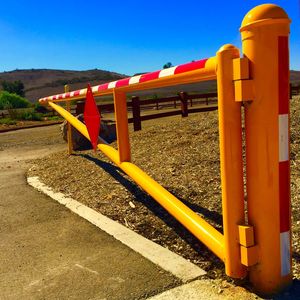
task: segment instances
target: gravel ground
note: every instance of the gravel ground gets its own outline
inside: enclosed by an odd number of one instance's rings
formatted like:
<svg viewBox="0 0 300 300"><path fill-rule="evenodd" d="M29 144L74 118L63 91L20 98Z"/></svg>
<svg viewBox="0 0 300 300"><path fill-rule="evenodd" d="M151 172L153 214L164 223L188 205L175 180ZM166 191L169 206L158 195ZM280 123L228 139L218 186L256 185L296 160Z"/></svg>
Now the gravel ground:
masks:
<svg viewBox="0 0 300 300"><path fill-rule="evenodd" d="M16 121L16 124L10 124L12 125L4 124L0 124L0 133L4 132L17 130L19 129L32 128L41 126L45 126L62 123L62 120L51 120L47 121Z"/></svg>
<svg viewBox="0 0 300 300"><path fill-rule="evenodd" d="M225 278L223 263L185 229L150 197L134 184L131 179L111 163L99 152L87 151L75 152L73 156L67 156L65 152L61 152L38 161L34 161L34 166L29 172L29 176L39 176L42 181L56 190L66 194L111 218L116 220L153 241L181 255L206 270L210 278ZM132 161L139 166L168 190L217 228L222 232L221 198L219 167L218 123L217 112L192 114L188 118L172 117L143 123L143 131L131 133ZM291 103L291 181L293 220L293 255L294 277L300 280L300 201L299 197L300 187L300 180L299 176L300 166L299 148L300 142L299 134L300 126L300 97L294 97Z"/></svg>

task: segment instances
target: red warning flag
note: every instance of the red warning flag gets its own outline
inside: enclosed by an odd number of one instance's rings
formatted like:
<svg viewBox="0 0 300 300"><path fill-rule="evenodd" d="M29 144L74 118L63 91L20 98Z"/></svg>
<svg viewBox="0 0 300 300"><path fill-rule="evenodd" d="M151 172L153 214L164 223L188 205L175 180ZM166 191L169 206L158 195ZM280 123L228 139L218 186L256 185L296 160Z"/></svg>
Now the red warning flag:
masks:
<svg viewBox="0 0 300 300"><path fill-rule="evenodd" d="M100 118L100 114L97 107L95 100L93 96L92 90L89 84L88 84L86 96L86 98L84 110L84 119L89 135L94 150L96 150L98 142L98 138L99 134L101 121Z"/></svg>

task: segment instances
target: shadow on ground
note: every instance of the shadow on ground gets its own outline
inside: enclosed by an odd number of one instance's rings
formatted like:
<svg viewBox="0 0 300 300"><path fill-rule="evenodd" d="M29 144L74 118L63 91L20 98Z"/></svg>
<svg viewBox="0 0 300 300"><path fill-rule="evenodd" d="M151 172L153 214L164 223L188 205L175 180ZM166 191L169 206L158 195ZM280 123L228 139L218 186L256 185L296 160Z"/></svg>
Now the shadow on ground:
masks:
<svg viewBox="0 0 300 300"><path fill-rule="evenodd" d="M203 244L199 244L199 241L184 227L172 216L137 185L125 177L126 175L121 169L110 163L101 160L86 154L77 154L80 156L93 162L100 167L128 190L134 197L136 201L140 202L164 222L168 226L173 229L176 234L192 247L196 252L204 258L211 259L211 254ZM186 200L179 197L175 194L171 193L175 196L191 209L196 212L202 215L207 219L213 221L221 227L222 225L222 215L215 211L211 211L196 204L191 203ZM300 280L295 279L291 287L285 291L271 298L277 300L286 299L300 299ZM235 284L242 286L252 292L254 291L249 285L246 280L234 280ZM224 266L222 261L217 258L218 268L224 273ZM293 257L300 260L300 254L294 252ZM232 282L232 278L228 280Z"/></svg>
<svg viewBox="0 0 300 300"><path fill-rule="evenodd" d="M133 196L136 201L141 203L158 217L169 227L173 229L176 234L193 248L200 255L204 258L209 260L212 256L210 251L196 238L183 226L161 206L155 201L136 184L125 177L126 174L119 168L112 164L101 160L86 154L77 154L80 156L93 162L100 167L128 190ZM209 220L213 221L221 226L222 224L222 216L217 212L210 211L198 205L192 204L185 200L178 197L173 193L175 196L194 211L204 216ZM216 257L214 259L214 263L222 273L224 269L223 262Z"/></svg>
<svg viewBox="0 0 300 300"><path fill-rule="evenodd" d="M298 279L294 279L293 282L293 283L290 288L283 292L277 295L272 299L276 300L288 299L295 300L299 300L300 298L300 282Z"/></svg>

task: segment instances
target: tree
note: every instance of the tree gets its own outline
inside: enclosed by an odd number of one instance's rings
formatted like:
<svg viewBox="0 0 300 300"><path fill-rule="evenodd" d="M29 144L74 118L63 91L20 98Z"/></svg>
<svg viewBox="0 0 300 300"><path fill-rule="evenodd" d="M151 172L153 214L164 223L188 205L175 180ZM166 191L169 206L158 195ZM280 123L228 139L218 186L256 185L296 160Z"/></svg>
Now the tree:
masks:
<svg viewBox="0 0 300 300"><path fill-rule="evenodd" d="M0 94L0 110L7 109L22 108L26 108L31 106L30 102L26 99L14 93L10 93L6 91L1 91Z"/></svg>
<svg viewBox="0 0 300 300"><path fill-rule="evenodd" d="M169 63L164 64L163 69L169 68L173 66L171 62L167 62Z"/></svg>
<svg viewBox="0 0 300 300"><path fill-rule="evenodd" d="M25 96L24 85L21 80L19 80L12 82L6 81L2 81L2 89L10 93L16 94L22 97L24 97Z"/></svg>

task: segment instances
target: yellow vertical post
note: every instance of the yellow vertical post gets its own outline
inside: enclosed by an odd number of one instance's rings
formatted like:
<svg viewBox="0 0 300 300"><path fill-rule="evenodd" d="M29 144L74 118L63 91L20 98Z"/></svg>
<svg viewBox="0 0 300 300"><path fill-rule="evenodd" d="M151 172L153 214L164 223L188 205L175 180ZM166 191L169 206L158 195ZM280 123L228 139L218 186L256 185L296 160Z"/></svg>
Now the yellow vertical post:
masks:
<svg viewBox="0 0 300 300"><path fill-rule="evenodd" d="M68 154L71 155L73 150L72 135L72 127L70 123L68 121L67 126L67 132L68 150ZM66 109L69 113L71 110L71 101L69 100L67 101L66 102ZM70 88L69 85L65 85L64 88L64 92L66 93L70 92Z"/></svg>
<svg viewBox="0 0 300 300"><path fill-rule="evenodd" d="M128 123L127 108L126 97L126 93L115 90L113 91L114 101L115 115L116 125L117 139L119 158L119 163L126 162L130 162L130 145L129 140Z"/></svg>
<svg viewBox="0 0 300 300"><path fill-rule="evenodd" d="M231 45L224 45L217 53L217 74L218 96L219 128L220 150L221 173L222 195L223 224L225 251L225 270L227 275L236 278L241 278L246 276L246 267L241 264L240 254L239 233L238 225L244 224L244 207L243 174L242 149L241 103L235 101L235 95L233 77L233 59L239 57L239 50L235 47Z"/></svg>
<svg viewBox="0 0 300 300"><path fill-rule="evenodd" d="M250 279L256 290L262 294L269 295L277 293L292 282L291 257L290 206L289 141L289 104L288 99L289 77L289 60L288 41L290 20L282 8L272 4L264 4L254 8L245 16L241 26L242 44L243 53L249 60L250 76L254 97L252 102L245 103L245 122L248 210L248 216L249 224L253 226L255 239L258 251L258 263L250 268Z"/></svg>

